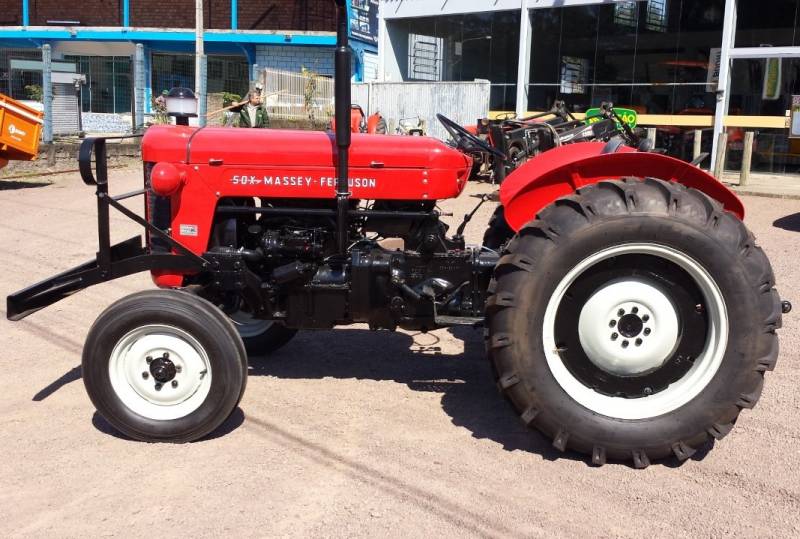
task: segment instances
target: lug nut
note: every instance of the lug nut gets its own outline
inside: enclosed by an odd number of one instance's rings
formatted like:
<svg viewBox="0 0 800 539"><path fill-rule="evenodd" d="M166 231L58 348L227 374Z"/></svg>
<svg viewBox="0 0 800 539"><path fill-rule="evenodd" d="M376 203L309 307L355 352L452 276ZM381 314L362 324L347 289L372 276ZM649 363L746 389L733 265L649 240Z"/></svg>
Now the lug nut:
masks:
<svg viewBox="0 0 800 539"><path fill-rule="evenodd" d="M642 345L643 342L641 338L640 338L635 341L635 344L637 347Z"/></svg>
<svg viewBox="0 0 800 539"><path fill-rule="evenodd" d="M644 388L644 394L647 396L652 395L653 391L652 389L653 388L648 387Z"/></svg>
<svg viewBox="0 0 800 539"><path fill-rule="evenodd" d="M626 340L622 342L622 346L623 348L627 348L629 345L630 344L629 341Z"/></svg>
<svg viewBox="0 0 800 539"><path fill-rule="evenodd" d="M160 391L162 388L162 384L160 383L156 383L155 385L155 389L156 391Z"/></svg>
<svg viewBox="0 0 800 539"><path fill-rule="evenodd" d="M649 328L645 328L644 330L644 334L645 336L649 336L652 332L653 331Z"/></svg>
<svg viewBox="0 0 800 539"><path fill-rule="evenodd" d="M614 333L611 335L611 339L613 340L617 340L619 338L619 334L618 333Z"/></svg>
<svg viewBox="0 0 800 539"><path fill-rule="evenodd" d="M647 323L650 319L649 315L646 314L642 316L642 321L646 323L646 321Z"/></svg>
<svg viewBox="0 0 800 539"><path fill-rule="evenodd" d="M177 388L178 386L178 382L177 380L173 380L171 383L171 384L173 388Z"/></svg>
<svg viewBox="0 0 800 539"><path fill-rule="evenodd" d="M149 373L145 371L146 372L142 372L142 378L146 380L149 378Z"/></svg>
<svg viewBox="0 0 800 539"><path fill-rule="evenodd" d="M623 309L619 309L617 313L619 317L621 317L625 315L625 310Z"/></svg>
<svg viewBox="0 0 800 539"><path fill-rule="evenodd" d="M149 364L153 361L153 358L149 356L147 356L146 359L146 363Z"/></svg>
<svg viewBox="0 0 800 539"><path fill-rule="evenodd" d="M182 371L182 367L179 365L175 365L175 367L176 373L180 373Z"/></svg>
<svg viewBox="0 0 800 539"><path fill-rule="evenodd" d="M164 352L163 354L163 358L165 359L169 359L170 356L168 352Z"/></svg>
<svg viewBox="0 0 800 539"><path fill-rule="evenodd" d="M633 307L632 309L632 313L635 314L637 314L639 311L638 307Z"/></svg>
<svg viewBox="0 0 800 539"><path fill-rule="evenodd" d="M609 327L614 328L617 324L616 320L611 320L609 323Z"/></svg>

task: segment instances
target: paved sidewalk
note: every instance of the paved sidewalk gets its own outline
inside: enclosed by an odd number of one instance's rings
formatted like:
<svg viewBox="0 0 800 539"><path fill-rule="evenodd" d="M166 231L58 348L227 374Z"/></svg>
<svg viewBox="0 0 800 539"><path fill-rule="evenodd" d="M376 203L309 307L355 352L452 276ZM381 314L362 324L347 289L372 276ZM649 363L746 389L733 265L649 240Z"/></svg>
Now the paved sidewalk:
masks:
<svg viewBox="0 0 800 539"><path fill-rule="evenodd" d="M740 195L748 195L786 199L800 199L800 175L792 174L777 174L757 173L751 174L751 178L746 186L740 186L739 183L740 178L738 173L732 172L726 172L723 176L723 182L728 185Z"/></svg>

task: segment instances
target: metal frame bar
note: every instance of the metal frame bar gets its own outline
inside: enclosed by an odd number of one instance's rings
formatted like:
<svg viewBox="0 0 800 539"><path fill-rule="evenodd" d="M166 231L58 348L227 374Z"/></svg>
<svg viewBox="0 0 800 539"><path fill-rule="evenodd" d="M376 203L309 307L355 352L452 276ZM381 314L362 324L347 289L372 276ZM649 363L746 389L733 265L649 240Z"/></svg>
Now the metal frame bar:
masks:
<svg viewBox="0 0 800 539"><path fill-rule="evenodd" d="M84 183L96 187L98 219L98 251L95 259L40 282L8 296L6 313L9 320L19 320L35 312L90 286L143 271L163 270L180 271L199 271L210 266L210 262L192 252L169 235L122 205L120 201L148 192L143 189L113 197L109 195L108 190L106 138L90 138L83 142L79 151L79 169ZM112 246L110 242L110 206L167 242L181 254L165 253L150 253L142 244L141 235ZM114 139L134 138L142 135L108 137ZM95 158L95 171L91 170L93 154Z"/></svg>
<svg viewBox="0 0 800 539"><path fill-rule="evenodd" d="M123 14L122 27L130 27L130 0L124 0L122 5L123 11L122 16Z"/></svg>
<svg viewBox="0 0 800 539"><path fill-rule="evenodd" d="M154 29L92 28L37 27L17 26L0 28L0 39L39 39L73 41L151 41L178 42L194 42L195 35L194 31L183 29L172 29L158 30ZM328 33L310 33L297 32L289 34L284 32L268 33L254 31L206 30L204 34L205 43L222 43L267 44L293 46L323 46L332 47L337 43L335 35ZM289 35L290 39L285 38Z"/></svg>
<svg viewBox="0 0 800 539"><path fill-rule="evenodd" d="M729 51L729 56L732 60L739 59L760 59L783 58L795 58L800 57L800 47L794 46L783 46L781 47L750 47L734 48Z"/></svg>
<svg viewBox="0 0 800 539"><path fill-rule="evenodd" d="M720 71L717 92L717 103L714 122L713 147L710 170L715 170L718 157L719 136L725 129L725 118L729 110L731 77L731 58L730 54L735 44L736 20L737 16L736 5L736 0L726 0L721 48Z"/></svg>

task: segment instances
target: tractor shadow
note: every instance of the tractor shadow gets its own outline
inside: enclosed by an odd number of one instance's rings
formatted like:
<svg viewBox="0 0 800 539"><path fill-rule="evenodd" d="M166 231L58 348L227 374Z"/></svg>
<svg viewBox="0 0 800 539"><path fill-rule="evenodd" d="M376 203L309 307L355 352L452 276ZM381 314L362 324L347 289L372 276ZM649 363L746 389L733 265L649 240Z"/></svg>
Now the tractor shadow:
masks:
<svg viewBox="0 0 800 539"><path fill-rule="evenodd" d="M234 431L244 423L245 416L241 408L237 407L221 426L208 435L192 443L197 444L223 437ZM99 412L95 411L92 417L92 425L100 432L118 439L131 442L138 443L139 441L128 437L117 430L107 422Z"/></svg>
<svg viewBox="0 0 800 539"><path fill-rule="evenodd" d="M796 232L800 232L800 213L797 213L782 217L778 219L773 222L773 226L777 228L789 231Z"/></svg>
<svg viewBox="0 0 800 539"><path fill-rule="evenodd" d="M5 180L0 177L0 191L26 189L44 187L51 185L51 182L39 181L33 181L35 180L27 181Z"/></svg>
<svg viewBox="0 0 800 539"><path fill-rule="evenodd" d="M267 357L251 356L250 361L250 376L271 376L281 379L321 379L325 378L390 381L406 385L414 391L441 393L441 407L455 426L467 429L474 438L494 441L507 451L521 451L537 454L547 461L566 460L579 461L592 468L589 458L572 451L563 453L555 449L548 438L524 425L511 405L499 394L487 359L481 330L458 327L444 331L415 335L352 329L339 329L331 331L302 331L283 348ZM464 343L464 353L445 352L442 339L452 336ZM710 444L701 448L687 461L702 461L714 446ZM673 457L655 462L670 468L678 468L686 464ZM610 460L609 465L620 464L632 467L628 462L619 463Z"/></svg>
<svg viewBox="0 0 800 539"><path fill-rule="evenodd" d="M440 340L447 335L443 332L411 335L404 333L375 332L367 330L341 329L332 331L300 332L287 346L267 357L250 357L250 376L271 376L282 379L320 379L324 378L390 381L406 385L414 391L441 393L441 406L454 425L468 429L475 438L492 440L508 451L519 450L537 454L548 460L568 459L586 461L580 454L558 452L547 438L524 426L510 405L500 395L493 382L493 377L487 360L481 331L468 328L452 328L449 332L464 343L464 354L444 352Z"/></svg>

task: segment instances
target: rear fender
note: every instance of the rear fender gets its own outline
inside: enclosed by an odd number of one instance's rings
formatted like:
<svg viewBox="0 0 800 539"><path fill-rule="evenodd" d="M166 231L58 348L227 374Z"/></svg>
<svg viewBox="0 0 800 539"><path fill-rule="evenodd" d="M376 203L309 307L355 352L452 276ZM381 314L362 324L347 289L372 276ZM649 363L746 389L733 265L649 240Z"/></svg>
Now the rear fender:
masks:
<svg viewBox="0 0 800 539"><path fill-rule="evenodd" d="M676 182L703 192L723 205L726 210L743 220L745 211L742 202L733 192L711 175L683 161L659 154L639 152L626 146L621 147L616 153L603 154L606 144L598 142L589 142L563 146L547 152L529 161L509 175L500 188L500 199L505 209L505 218L512 229L517 232L543 209L558 199L570 195L578 189L604 180L631 177L645 178L650 177Z"/></svg>

